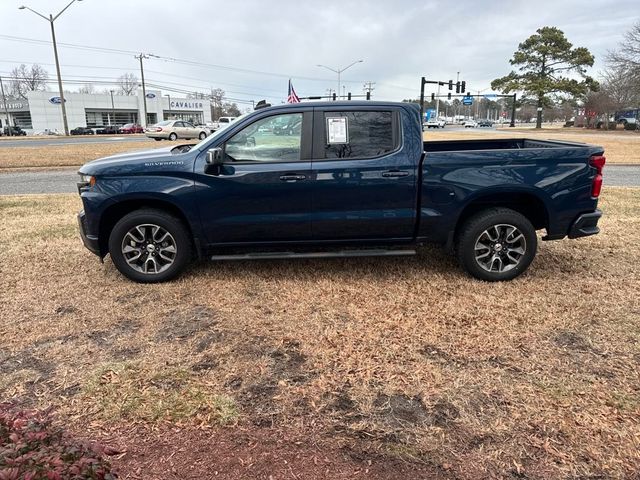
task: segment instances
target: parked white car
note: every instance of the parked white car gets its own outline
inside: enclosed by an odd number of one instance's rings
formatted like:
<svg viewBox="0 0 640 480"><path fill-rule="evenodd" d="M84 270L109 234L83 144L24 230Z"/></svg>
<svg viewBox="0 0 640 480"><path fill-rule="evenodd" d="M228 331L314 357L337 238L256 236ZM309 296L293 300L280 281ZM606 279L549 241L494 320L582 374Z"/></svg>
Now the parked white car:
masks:
<svg viewBox="0 0 640 480"><path fill-rule="evenodd" d="M224 128L225 128L235 121L237 117L220 117L217 122L213 122L212 129L214 131Z"/></svg>
<svg viewBox="0 0 640 480"><path fill-rule="evenodd" d="M478 123L476 121L472 120L467 120L463 122L463 126L466 128L474 128L478 127Z"/></svg>
<svg viewBox="0 0 640 480"><path fill-rule="evenodd" d="M429 120L423 124L426 128L445 128L446 122L445 120L441 119L436 119L434 118Z"/></svg>
<svg viewBox="0 0 640 480"><path fill-rule="evenodd" d="M181 120L166 120L145 128L145 135L158 141L165 139L171 140L173 141L179 138L186 139L198 139L202 140L210 134L210 131L204 127L197 127L189 122Z"/></svg>

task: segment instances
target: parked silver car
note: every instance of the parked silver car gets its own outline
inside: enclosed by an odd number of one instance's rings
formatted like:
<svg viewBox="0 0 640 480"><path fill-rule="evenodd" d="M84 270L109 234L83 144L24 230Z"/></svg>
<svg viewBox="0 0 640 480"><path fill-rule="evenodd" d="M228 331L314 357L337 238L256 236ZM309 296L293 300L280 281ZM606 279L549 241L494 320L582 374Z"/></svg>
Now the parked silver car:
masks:
<svg viewBox="0 0 640 480"><path fill-rule="evenodd" d="M202 140L208 136L211 132L205 127L197 127L189 122L181 120L166 120L145 128L145 135L158 141L165 139L171 140L173 141L179 138L184 139L198 139Z"/></svg>

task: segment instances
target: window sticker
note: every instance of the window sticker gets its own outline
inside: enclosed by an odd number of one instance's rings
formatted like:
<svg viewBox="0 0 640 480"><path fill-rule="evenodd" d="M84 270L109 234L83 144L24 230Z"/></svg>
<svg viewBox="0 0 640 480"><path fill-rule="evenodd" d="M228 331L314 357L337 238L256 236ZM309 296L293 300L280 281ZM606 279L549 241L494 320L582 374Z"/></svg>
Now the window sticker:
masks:
<svg viewBox="0 0 640 480"><path fill-rule="evenodd" d="M348 123L346 117L327 117L327 142L329 145L334 144L344 144L348 143Z"/></svg>

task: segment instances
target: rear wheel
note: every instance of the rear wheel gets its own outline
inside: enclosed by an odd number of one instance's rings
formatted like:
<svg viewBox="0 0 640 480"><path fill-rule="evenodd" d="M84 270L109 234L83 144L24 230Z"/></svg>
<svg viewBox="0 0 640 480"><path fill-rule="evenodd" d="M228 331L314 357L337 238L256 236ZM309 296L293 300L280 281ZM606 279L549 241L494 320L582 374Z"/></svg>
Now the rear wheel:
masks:
<svg viewBox="0 0 640 480"><path fill-rule="evenodd" d="M199 137L200 141L201 140L205 139L207 135L206 134L205 132L200 132Z"/></svg>
<svg viewBox="0 0 640 480"><path fill-rule="evenodd" d="M174 132L172 132L169 136L169 140L173 141L177 140L178 137L176 133Z"/></svg>
<svg viewBox="0 0 640 480"><path fill-rule="evenodd" d="M163 139L161 138L157 138L156 136L155 140L157 141L161 141Z"/></svg>
<svg viewBox="0 0 640 480"><path fill-rule="evenodd" d="M112 231L109 238L109 250L113 263L120 272L131 280L142 283L153 283L167 281L178 275L187 265L191 257L191 242L186 228L179 219L160 210L142 209L130 213L117 222Z"/></svg>
<svg viewBox="0 0 640 480"><path fill-rule="evenodd" d="M467 220L462 227L457 239L456 250L458 261L467 272L476 278L487 281L501 281L510 280L522 274L529 266L535 257L537 246L537 238L535 230L530 221L523 215L513 210L505 208L491 208L478 213Z"/></svg>

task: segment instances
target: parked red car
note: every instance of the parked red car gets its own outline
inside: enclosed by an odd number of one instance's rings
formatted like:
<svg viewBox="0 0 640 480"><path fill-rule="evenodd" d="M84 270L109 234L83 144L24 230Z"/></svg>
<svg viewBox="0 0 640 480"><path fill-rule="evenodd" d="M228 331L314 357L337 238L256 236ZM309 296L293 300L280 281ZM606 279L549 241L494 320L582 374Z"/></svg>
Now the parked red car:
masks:
<svg viewBox="0 0 640 480"><path fill-rule="evenodd" d="M143 133L144 131L143 127L141 125L130 123L131 124L126 124L122 126L119 130L120 135L121 134L132 134Z"/></svg>

